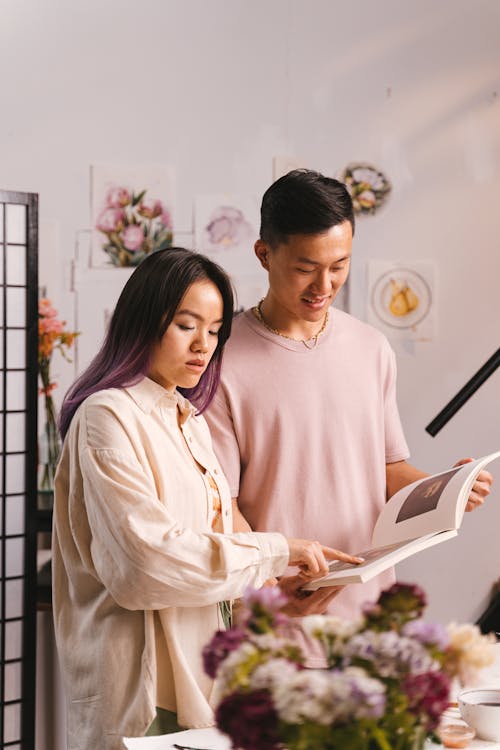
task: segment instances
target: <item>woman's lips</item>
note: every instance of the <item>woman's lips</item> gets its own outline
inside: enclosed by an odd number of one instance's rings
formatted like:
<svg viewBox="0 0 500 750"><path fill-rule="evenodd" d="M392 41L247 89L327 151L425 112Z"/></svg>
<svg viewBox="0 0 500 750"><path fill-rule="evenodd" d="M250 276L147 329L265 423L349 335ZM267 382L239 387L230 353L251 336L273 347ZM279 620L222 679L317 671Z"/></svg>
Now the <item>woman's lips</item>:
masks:
<svg viewBox="0 0 500 750"><path fill-rule="evenodd" d="M201 360L192 360L194 361L190 361L186 362L186 367L196 372L199 372L204 370L205 366L205 362Z"/></svg>

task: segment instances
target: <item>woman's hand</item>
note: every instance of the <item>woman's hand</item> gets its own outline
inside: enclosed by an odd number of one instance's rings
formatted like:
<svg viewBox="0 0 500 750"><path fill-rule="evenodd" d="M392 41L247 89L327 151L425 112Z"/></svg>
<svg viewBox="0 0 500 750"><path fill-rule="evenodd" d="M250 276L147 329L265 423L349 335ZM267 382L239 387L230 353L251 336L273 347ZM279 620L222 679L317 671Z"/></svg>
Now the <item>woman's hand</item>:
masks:
<svg viewBox="0 0 500 750"><path fill-rule="evenodd" d="M353 564L363 563L363 559L323 545L316 541L305 540L301 539L288 539L289 551L289 565L299 567L304 577L313 578L325 575L329 572L328 564L328 560L338 560Z"/></svg>

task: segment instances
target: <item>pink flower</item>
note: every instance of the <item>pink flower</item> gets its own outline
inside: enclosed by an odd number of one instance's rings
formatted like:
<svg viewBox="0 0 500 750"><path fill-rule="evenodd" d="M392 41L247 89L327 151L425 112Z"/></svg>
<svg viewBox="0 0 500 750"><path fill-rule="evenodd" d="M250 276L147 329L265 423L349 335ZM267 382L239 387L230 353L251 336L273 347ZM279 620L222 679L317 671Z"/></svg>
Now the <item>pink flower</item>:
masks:
<svg viewBox="0 0 500 750"><path fill-rule="evenodd" d="M164 210L163 204L160 200L150 199L144 198L139 204L137 208L139 214L149 219L155 218L161 215Z"/></svg>
<svg viewBox="0 0 500 750"><path fill-rule="evenodd" d="M118 232L123 228L125 216L123 210L112 208L106 208L99 216L96 223L96 228L100 231L106 234L114 232Z"/></svg>
<svg viewBox="0 0 500 750"><path fill-rule="evenodd" d="M126 249L134 252L140 249L144 241L144 232L142 226L133 224L126 227L123 232L123 243Z"/></svg>
<svg viewBox="0 0 500 750"><path fill-rule="evenodd" d="M64 327L62 322L54 318L49 318L45 317L39 319L38 328L40 333L53 333L58 334L63 333Z"/></svg>
<svg viewBox="0 0 500 750"><path fill-rule="evenodd" d="M161 222L166 228L171 229L172 225L172 218L170 213L167 209L163 209L160 219Z"/></svg>
<svg viewBox="0 0 500 750"><path fill-rule="evenodd" d="M57 316L57 309L53 308L49 299L45 298L40 298L38 305L38 311L39 315L48 318L52 318Z"/></svg>
<svg viewBox="0 0 500 750"><path fill-rule="evenodd" d="M111 208L121 208L127 205L131 202L131 197L130 193L126 188L118 187L113 187L108 191L106 199L107 206Z"/></svg>

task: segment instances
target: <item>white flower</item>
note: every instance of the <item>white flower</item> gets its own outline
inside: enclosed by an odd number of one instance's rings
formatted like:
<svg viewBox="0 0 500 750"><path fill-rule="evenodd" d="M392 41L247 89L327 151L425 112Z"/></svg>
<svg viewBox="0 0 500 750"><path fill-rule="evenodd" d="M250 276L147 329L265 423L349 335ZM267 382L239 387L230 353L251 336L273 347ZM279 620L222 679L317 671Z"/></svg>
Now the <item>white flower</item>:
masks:
<svg viewBox="0 0 500 750"><path fill-rule="evenodd" d="M330 673L326 670L306 670L297 671L294 676L286 681L282 681L275 685L272 694L274 705L281 719L292 724L310 721L325 725L332 723L336 713L332 695Z"/></svg>
<svg viewBox="0 0 500 750"><path fill-rule="evenodd" d="M249 676L252 670L250 665L257 664L261 661L259 649L249 641L243 641L239 647L231 652L219 667L215 684L214 697L217 703L225 696L233 691L241 682L249 684Z"/></svg>
<svg viewBox="0 0 500 750"><path fill-rule="evenodd" d="M360 167L361 168L355 168L352 172L353 180L359 183L367 183L374 190L382 190L385 186L385 182L382 175L373 169L368 167L364 168Z"/></svg>
<svg viewBox="0 0 500 750"><path fill-rule="evenodd" d="M321 638L322 636L335 637L345 640L360 630L360 621L345 620L335 616L311 615L303 618L302 625L305 631L312 637Z"/></svg>
<svg viewBox="0 0 500 750"><path fill-rule="evenodd" d="M266 689L272 692L278 686L284 683L286 684L295 677L298 670L296 666L291 662L282 658L274 658L267 662L258 666L251 675L251 686L253 690Z"/></svg>
<svg viewBox="0 0 500 750"><path fill-rule="evenodd" d="M450 623L447 627L450 638L450 649L455 671L461 683L466 684L475 682L479 670L492 664L495 658L495 647L496 640L494 634L482 635L478 625Z"/></svg>
<svg viewBox="0 0 500 750"><path fill-rule="evenodd" d="M273 702L282 721L293 724L309 721L324 725L347 722L362 718L376 718L383 714L385 707L385 686L378 680L371 678L362 669L350 667L344 670L301 670L286 681L277 681L272 690Z"/></svg>
<svg viewBox="0 0 500 750"><path fill-rule="evenodd" d="M347 662L358 659L370 662L373 669L383 678L390 677L397 678L409 673L418 674L429 671L433 671L439 668L439 664L433 660L425 648L417 641L400 635L393 631L376 632L368 630L354 636L346 645L343 653Z"/></svg>
<svg viewBox="0 0 500 750"><path fill-rule="evenodd" d="M289 646L289 641L272 633L264 633L262 634L251 634L250 637L251 642L261 651L268 651L276 654L281 652Z"/></svg>

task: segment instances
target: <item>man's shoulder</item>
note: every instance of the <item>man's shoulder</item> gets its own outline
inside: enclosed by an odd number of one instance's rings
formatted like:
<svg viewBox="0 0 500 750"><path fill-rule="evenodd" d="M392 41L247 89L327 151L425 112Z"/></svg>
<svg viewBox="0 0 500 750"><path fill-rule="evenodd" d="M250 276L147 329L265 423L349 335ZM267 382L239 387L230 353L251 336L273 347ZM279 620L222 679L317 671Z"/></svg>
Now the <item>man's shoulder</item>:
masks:
<svg viewBox="0 0 500 750"><path fill-rule="evenodd" d="M230 353L243 347L247 346L249 341L258 342L260 337L256 335L252 322L253 313L250 309L239 313L233 318L231 334L225 348L225 352Z"/></svg>
<svg viewBox="0 0 500 750"><path fill-rule="evenodd" d="M361 342L384 348L390 348L389 342L384 334L379 330L370 324L357 318L351 314L335 308L333 318L333 325L339 333L344 334L355 344Z"/></svg>

